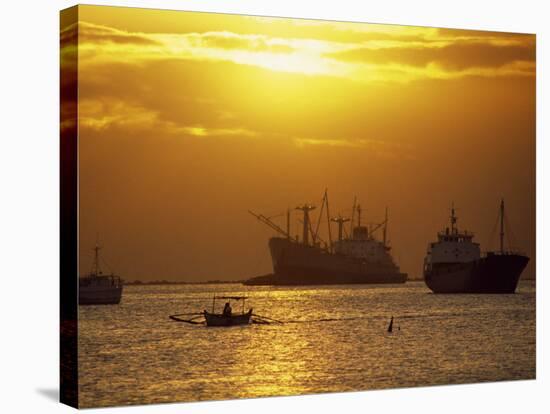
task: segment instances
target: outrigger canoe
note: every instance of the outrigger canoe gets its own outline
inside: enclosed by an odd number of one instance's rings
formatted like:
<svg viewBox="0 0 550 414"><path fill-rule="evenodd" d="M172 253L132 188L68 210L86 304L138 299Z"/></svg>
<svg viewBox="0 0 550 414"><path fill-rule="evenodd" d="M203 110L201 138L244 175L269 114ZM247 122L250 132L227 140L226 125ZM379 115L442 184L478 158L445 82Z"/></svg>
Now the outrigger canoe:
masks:
<svg viewBox="0 0 550 414"><path fill-rule="evenodd" d="M208 326L224 327L229 326L243 325L250 324L252 319L252 308L245 312L245 300L248 299L244 296L214 296L211 313L206 310L203 312L206 324ZM232 313L229 315L221 313L215 313L215 303L217 299L242 301L242 313Z"/></svg>
<svg viewBox="0 0 550 414"><path fill-rule="evenodd" d="M210 313L205 310L204 315L207 326L226 326L245 325L251 323L252 309L250 309L247 313L241 314L233 314L229 316L221 314Z"/></svg>

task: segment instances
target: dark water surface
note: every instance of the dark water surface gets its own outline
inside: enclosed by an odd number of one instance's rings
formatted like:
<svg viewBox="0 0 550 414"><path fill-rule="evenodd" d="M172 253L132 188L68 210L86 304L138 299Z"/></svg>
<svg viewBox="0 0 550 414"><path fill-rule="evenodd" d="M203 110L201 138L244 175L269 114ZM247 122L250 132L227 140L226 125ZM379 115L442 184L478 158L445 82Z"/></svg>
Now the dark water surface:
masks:
<svg viewBox="0 0 550 414"><path fill-rule="evenodd" d="M420 282L388 286L342 286L274 288L224 285L125 286L121 305L80 307L79 334L80 403L83 407L222 399L346 391L535 378L536 357L535 346L535 283L525 280L514 295L434 295ZM295 323L280 325L254 325L226 328L209 328L170 321L167 315L210 309L213 294L246 294L255 313L282 320L305 321L324 319L340 319L332 321ZM391 315L395 316L394 333L388 334L386 330Z"/></svg>

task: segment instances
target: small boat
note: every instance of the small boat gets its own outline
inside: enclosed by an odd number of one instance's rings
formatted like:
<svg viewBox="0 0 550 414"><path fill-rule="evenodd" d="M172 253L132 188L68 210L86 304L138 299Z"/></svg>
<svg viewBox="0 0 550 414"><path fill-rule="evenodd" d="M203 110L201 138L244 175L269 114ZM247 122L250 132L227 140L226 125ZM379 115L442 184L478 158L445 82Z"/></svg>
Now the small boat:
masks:
<svg viewBox="0 0 550 414"><path fill-rule="evenodd" d="M203 310L206 326L215 326L219 327L223 326L228 327L226 326L246 325L251 323L252 317L252 308L245 312L245 302L248 297L242 296L213 296L212 311L210 312ZM237 301L242 301L242 311L239 313L233 313L230 304L230 300ZM224 309L222 313L216 313L215 304L216 306L216 300L227 300Z"/></svg>
<svg viewBox="0 0 550 414"><path fill-rule="evenodd" d="M79 305L100 305L119 304L121 299L123 287L123 283L121 278L114 274L104 274L100 267L99 252L101 248L96 242L93 267L91 272L85 276L79 277Z"/></svg>
<svg viewBox="0 0 550 414"><path fill-rule="evenodd" d="M438 233L438 240L428 244L427 252L424 263L424 280L427 286L435 293L455 294L460 293L493 294L513 294L516 290L521 275L529 261L529 257L516 250L512 250L510 246L506 250L504 243L506 219L504 205L504 200L501 200L499 213L500 229L500 248L496 251L489 251L482 255L479 243L473 241L474 233L458 230L454 206L451 207L450 226Z"/></svg>

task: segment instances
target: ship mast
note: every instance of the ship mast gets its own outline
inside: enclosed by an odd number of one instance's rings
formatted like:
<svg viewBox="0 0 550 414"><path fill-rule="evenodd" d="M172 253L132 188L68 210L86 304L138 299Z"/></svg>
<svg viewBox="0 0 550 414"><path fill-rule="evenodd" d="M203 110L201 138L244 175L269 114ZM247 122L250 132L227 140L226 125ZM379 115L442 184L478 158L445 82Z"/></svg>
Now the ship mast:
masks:
<svg viewBox="0 0 550 414"><path fill-rule="evenodd" d="M304 245L308 245L309 243L309 236L310 222L309 211L314 210L316 206L305 204L301 206L296 207L296 210L300 210L303 211L304 216L303 223L303 236L302 240Z"/></svg>
<svg viewBox="0 0 550 414"><path fill-rule="evenodd" d="M455 212L454 203L452 203L451 212L451 234L455 234L457 231L456 225L457 219Z"/></svg>
<svg viewBox="0 0 550 414"><path fill-rule="evenodd" d="M94 261L92 269L92 273L96 275L99 275L101 272L99 261L99 251L101 248L99 245L98 241L96 241L96 244L93 250L94 250Z"/></svg>
<svg viewBox="0 0 550 414"><path fill-rule="evenodd" d="M323 218L323 214L325 206L326 204L327 212L328 215L328 189L325 189L325 191L322 199L321 208L316 226L315 231L312 235L313 240L312 240L314 244L315 244L318 238L321 221ZM329 228L329 232L330 234L330 230Z"/></svg>
<svg viewBox="0 0 550 414"><path fill-rule="evenodd" d="M286 214L287 222L287 239L289 240L291 239L290 232L290 208L287 208L287 216Z"/></svg>
<svg viewBox="0 0 550 414"><path fill-rule="evenodd" d="M331 221L336 222L338 225L338 241L340 241L340 243L343 239L343 229L344 223L350 221L350 219L349 218L345 218L340 215L339 216L331 219Z"/></svg>
<svg viewBox="0 0 550 414"><path fill-rule="evenodd" d="M351 220L350 227L350 233L353 234L354 223L357 200L357 198L355 195L352 210Z"/></svg>
<svg viewBox="0 0 550 414"><path fill-rule="evenodd" d="M504 201L505 200L501 199L500 210L500 251L502 255L504 252Z"/></svg>
<svg viewBox="0 0 550 414"><path fill-rule="evenodd" d="M388 216L388 207L386 207L385 212L385 218L383 232L383 243L384 247L387 247L387 234Z"/></svg>
<svg viewBox="0 0 550 414"><path fill-rule="evenodd" d="M327 190L325 190L326 210L327 225L328 229L329 242L328 247L330 252L332 252L332 236L330 222L330 217L329 206L328 195Z"/></svg>

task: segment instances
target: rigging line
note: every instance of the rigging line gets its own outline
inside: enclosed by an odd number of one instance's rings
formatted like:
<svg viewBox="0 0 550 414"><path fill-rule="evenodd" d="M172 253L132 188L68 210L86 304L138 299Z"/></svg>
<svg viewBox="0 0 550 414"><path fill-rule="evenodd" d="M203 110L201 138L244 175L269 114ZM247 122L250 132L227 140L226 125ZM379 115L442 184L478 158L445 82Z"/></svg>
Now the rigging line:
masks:
<svg viewBox="0 0 550 414"><path fill-rule="evenodd" d="M104 265L110 273L113 273L113 269L112 268L109 264L104 257L100 257L102 258L100 259L103 263Z"/></svg>
<svg viewBox="0 0 550 414"><path fill-rule="evenodd" d="M487 245L487 249L489 250L493 248L493 242L495 238L496 232L498 225L500 217L500 213L499 213L496 218L495 222L489 235L489 237Z"/></svg>
<svg viewBox="0 0 550 414"><path fill-rule="evenodd" d="M316 241L320 226L321 220L323 216L324 206L325 208L326 194L326 190L322 200L321 208L319 213L319 217L317 223L315 233L315 235L312 235L314 243Z"/></svg>
<svg viewBox="0 0 550 414"><path fill-rule="evenodd" d="M281 214L277 214L270 216L265 216L269 219L271 219L275 218L280 217L286 214L287 213L279 213Z"/></svg>
<svg viewBox="0 0 550 414"><path fill-rule="evenodd" d="M308 223L308 227L310 235L311 236L314 243L315 243L316 239L315 241L315 236L313 232L313 230L311 224L311 220L309 220Z"/></svg>
<svg viewBox="0 0 550 414"><path fill-rule="evenodd" d="M505 212L504 216L505 228L505 232L510 250L513 250L517 248L517 243L516 245L517 240L511 228L511 226L507 215Z"/></svg>

